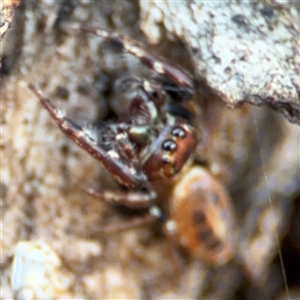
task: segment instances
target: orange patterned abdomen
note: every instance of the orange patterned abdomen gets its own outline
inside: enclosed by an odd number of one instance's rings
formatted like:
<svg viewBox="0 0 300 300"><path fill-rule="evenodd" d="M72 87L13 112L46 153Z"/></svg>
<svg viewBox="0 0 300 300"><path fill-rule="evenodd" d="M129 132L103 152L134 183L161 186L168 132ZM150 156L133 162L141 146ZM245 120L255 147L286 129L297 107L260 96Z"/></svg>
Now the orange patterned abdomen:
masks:
<svg viewBox="0 0 300 300"><path fill-rule="evenodd" d="M180 180L176 185L173 191L170 203L170 218L174 222L176 234L180 244L193 254L212 264L222 264L228 261L232 256L233 240L233 213L230 199L223 185L204 168L197 166L191 168Z"/></svg>

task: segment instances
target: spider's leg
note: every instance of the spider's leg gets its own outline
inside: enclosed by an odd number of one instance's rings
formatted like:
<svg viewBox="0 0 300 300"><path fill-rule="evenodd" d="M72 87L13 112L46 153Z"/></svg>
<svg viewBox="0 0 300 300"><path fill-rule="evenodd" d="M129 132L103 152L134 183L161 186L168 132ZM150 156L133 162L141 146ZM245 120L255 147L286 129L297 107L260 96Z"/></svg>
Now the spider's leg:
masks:
<svg viewBox="0 0 300 300"><path fill-rule="evenodd" d="M112 204L123 205L134 209L138 209L149 208L153 203L153 202L156 198L156 194L154 191L147 193L140 192L134 191L114 191L106 190L102 192L100 192L90 188L90 189L85 190L89 193L88 194L97 199L100 199Z"/></svg>
<svg viewBox="0 0 300 300"><path fill-rule="evenodd" d="M137 57L145 66L159 74L164 76L169 79L183 89L187 94L192 95L194 92L194 82L191 75L186 71L166 60L158 56L154 56L142 47L130 39L123 36L115 33L111 33L102 28L98 27L88 27L90 26L75 27L66 25L65 28L67 30L77 30L94 34L103 38L108 42L117 47Z"/></svg>
<svg viewBox="0 0 300 300"><path fill-rule="evenodd" d="M30 84L29 87L39 99L42 105L49 113L52 118L57 124L61 131L66 135L74 142L96 159L100 161L105 167L109 171L113 174L120 183L128 187L138 187L142 185L147 181L147 177L143 173L138 171L128 162L120 159L119 154L114 150L106 151L98 145L96 137L76 124L65 116L63 112L56 108L50 101L42 95L34 85Z"/></svg>

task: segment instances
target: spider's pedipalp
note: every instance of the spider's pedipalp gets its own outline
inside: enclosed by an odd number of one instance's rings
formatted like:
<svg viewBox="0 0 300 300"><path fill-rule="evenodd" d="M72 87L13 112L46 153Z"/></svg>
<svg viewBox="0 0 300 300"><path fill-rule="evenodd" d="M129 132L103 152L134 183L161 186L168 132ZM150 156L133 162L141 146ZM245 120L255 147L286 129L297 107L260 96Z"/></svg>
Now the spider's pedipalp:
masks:
<svg viewBox="0 0 300 300"><path fill-rule="evenodd" d="M74 142L99 161L107 168L120 183L128 187L137 187L142 185L147 179L143 173L134 169L131 163L116 159L117 152L113 150L107 152L97 143L92 134L86 134L82 128L71 120L67 118L47 99L42 95L34 85L30 84L29 87L39 99L43 107L47 110L62 132L70 138Z"/></svg>

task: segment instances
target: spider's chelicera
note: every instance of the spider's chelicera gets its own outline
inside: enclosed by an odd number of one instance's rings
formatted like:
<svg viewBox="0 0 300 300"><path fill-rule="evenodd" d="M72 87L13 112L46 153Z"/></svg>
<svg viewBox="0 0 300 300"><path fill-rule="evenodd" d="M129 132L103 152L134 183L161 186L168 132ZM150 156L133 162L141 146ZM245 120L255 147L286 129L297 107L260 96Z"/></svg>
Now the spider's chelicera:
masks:
<svg viewBox="0 0 300 300"><path fill-rule="evenodd" d="M90 189L90 194L110 202L127 206L133 208L144 208L149 209L149 214L141 219L137 219L131 223L141 224L159 218L166 220L164 228L167 234L194 255L199 257L210 263L219 264L225 263L232 255L232 222L233 216L230 199L223 185L204 168L193 163L193 156L197 142L196 134L192 119L192 113L182 106L194 96L195 90L193 77L184 70L162 58L152 55L136 43L118 34L112 33L100 28L88 27L81 27L75 30L94 34L103 38L108 42L136 57L153 72L154 76L147 79L123 79L120 84L129 103L126 107L125 114L128 118L121 117L114 123L110 122L101 127L81 127L67 117L46 98L42 94L34 85L30 84L30 88L40 100L42 104L63 133L101 163L116 179L121 184L129 189L125 191L106 191L98 192ZM167 193L161 193L161 186L166 187Z"/></svg>

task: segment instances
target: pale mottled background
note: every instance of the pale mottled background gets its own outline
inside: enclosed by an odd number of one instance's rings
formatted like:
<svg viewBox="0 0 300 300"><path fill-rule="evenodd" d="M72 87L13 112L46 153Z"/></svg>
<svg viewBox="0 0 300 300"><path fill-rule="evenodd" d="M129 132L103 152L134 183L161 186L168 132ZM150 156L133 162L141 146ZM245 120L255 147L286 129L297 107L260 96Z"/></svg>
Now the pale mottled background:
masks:
<svg viewBox="0 0 300 300"><path fill-rule="evenodd" d="M1 286L3 300L13 297L9 279L14 248L22 240L42 240L52 247L61 262L61 267L49 269L64 282L60 287L52 287L55 298L124 299L278 299L299 298L300 270L299 193L300 172L299 127L288 120L299 124L299 30L298 26L299 8L296 2L282 3L264 1L260 3L191 2L188 6L185 2L83 1L23 1L15 12L13 21L2 42L1 123L1 170L2 212L1 259L2 263ZM194 100L199 111L196 127L208 137L199 142L198 153L214 166L220 166L227 173L226 180L237 214L237 229L238 241L234 260L223 267L211 268L201 261L182 254L180 272L175 273L169 255L168 244L159 227L153 226L114 235L103 235L100 231L103 226L127 220L130 216L93 199L84 192L84 187L105 188L118 187L97 162L63 136L27 87L28 82L36 84L59 106L80 123L96 121L107 115L110 100L117 95L113 92L114 81L130 72L134 74L141 72L140 66L135 60L112 49L96 37L65 33L59 27L64 22L98 25L133 38L152 51L166 57L188 69L199 80L199 87ZM285 288L282 267L286 272L288 283L288 293ZM285 258L285 267L280 264L278 252ZM245 101L256 105L241 104Z"/></svg>

